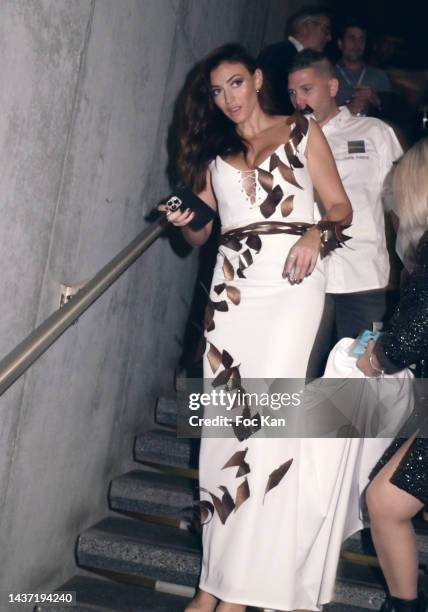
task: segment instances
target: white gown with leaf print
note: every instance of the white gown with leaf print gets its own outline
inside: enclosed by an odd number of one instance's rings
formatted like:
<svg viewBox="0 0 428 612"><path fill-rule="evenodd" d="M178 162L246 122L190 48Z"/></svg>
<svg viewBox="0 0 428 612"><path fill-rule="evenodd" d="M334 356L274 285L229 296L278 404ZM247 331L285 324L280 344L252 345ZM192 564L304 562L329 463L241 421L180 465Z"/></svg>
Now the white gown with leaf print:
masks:
<svg viewBox="0 0 428 612"><path fill-rule="evenodd" d="M358 511L358 492L354 474L360 453L360 440L334 439L260 438L251 436L246 439L202 437L200 457L201 501L212 509L210 520L203 527L203 556L200 588L225 601L279 610L316 609L331 599L342 538L361 527ZM293 285L281 276L288 252L300 236L284 233L265 234L260 223L314 223L313 186L306 166L305 149L310 127L306 119L301 118L292 127L289 143L279 146L255 171L241 172L218 156L210 165L213 187L218 203L223 235L219 249L206 316L206 350L204 358L204 378L227 378L239 376L243 379L305 378L308 360L323 310L325 281L322 263L302 283ZM351 496L355 501L353 511L348 510Z"/></svg>

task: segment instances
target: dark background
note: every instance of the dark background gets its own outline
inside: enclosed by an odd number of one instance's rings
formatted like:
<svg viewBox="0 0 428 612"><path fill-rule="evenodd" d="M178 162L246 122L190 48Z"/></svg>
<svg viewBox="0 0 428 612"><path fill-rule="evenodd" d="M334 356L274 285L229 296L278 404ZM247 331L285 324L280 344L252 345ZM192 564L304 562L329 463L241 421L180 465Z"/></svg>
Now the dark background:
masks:
<svg viewBox="0 0 428 612"><path fill-rule="evenodd" d="M401 67L414 68L428 68L428 0L406 0L400 3L384 0L331 0L330 4L334 14L334 21L340 22L341 18L345 18L355 15L363 18L369 27L370 34L383 33L398 36L403 39L403 48L400 58Z"/></svg>

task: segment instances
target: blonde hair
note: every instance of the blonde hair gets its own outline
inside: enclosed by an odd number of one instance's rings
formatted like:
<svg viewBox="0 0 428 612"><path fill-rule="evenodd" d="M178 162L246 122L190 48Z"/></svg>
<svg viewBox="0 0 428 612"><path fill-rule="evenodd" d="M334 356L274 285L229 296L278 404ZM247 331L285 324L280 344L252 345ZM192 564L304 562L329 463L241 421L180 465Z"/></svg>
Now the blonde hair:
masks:
<svg viewBox="0 0 428 612"><path fill-rule="evenodd" d="M396 211L400 220L400 224L403 228L428 227L428 136L419 141L410 149L406 153L401 159L395 169L393 180L393 188Z"/></svg>

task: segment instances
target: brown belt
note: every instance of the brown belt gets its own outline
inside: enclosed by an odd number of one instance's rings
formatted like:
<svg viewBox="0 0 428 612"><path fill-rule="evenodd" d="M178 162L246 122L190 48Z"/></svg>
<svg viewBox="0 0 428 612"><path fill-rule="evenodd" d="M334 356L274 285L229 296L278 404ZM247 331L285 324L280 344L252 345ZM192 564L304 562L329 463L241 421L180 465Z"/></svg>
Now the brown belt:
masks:
<svg viewBox="0 0 428 612"><path fill-rule="evenodd" d="M241 241L246 239L246 245L258 252L261 247L261 241L258 235L281 234L302 235L310 228L315 227L315 224L300 222L257 222L245 226L230 230L222 234L220 238L220 244L236 251L240 251L242 247Z"/></svg>
<svg viewBox="0 0 428 612"><path fill-rule="evenodd" d="M334 221L322 220L317 223L297 222L258 222L227 231L220 236L220 244L239 252L242 247L242 242L244 239L248 247L259 252L262 246L260 235L279 234L303 235L308 229L316 227L321 230L321 257L325 256L332 250L336 248L341 248L350 237L345 235L342 231L349 227L349 224L344 224L340 221Z"/></svg>
<svg viewBox="0 0 428 612"><path fill-rule="evenodd" d="M314 224L299 222L258 222L227 231L220 236L220 245L231 249L239 253L239 263L236 272L240 278L245 278L244 271L253 264L253 255L251 251L255 251L257 255L262 247L262 243L260 235L287 234L302 236L309 228L314 227ZM230 270L231 264L223 252L225 260L225 264ZM244 241L247 248L241 251Z"/></svg>

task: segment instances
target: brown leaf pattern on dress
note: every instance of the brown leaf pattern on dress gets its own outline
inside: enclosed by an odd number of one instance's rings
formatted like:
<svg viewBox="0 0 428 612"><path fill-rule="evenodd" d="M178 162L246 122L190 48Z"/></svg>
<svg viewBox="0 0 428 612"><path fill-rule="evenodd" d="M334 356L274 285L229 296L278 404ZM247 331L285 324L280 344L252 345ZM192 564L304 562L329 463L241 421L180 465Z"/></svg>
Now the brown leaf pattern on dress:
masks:
<svg viewBox="0 0 428 612"><path fill-rule="evenodd" d="M281 213L283 217L287 216L292 212L294 203L294 195L290 195L281 202Z"/></svg>
<svg viewBox="0 0 428 612"><path fill-rule="evenodd" d="M283 179L289 183L302 190L302 187L298 183L296 179L292 168L288 166L283 162L275 152L272 156L274 161L274 167L278 169Z"/></svg>
<svg viewBox="0 0 428 612"><path fill-rule="evenodd" d="M351 239L351 237L344 234L343 231L350 227L350 224L340 224L342 223L326 220L322 220L318 222L317 227L322 230L321 239L321 258L323 258L336 248L341 248L347 240Z"/></svg>
<svg viewBox="0 0 428 612"><path fill-rule="evenodd" d="M264 498L267 493L277 486L281 481L292 465L293 459L289 459L289 460L282 464L269 475L268 482L265 491Z"/></svg>
<svg viewBox="0 0 428 612"><path fill-rule="evenodd" d="M261 168L258 168L258 180L263 189L269 194L272 191L273 187L273 176L269 170L269 172Z"/></svg>
<svg viewBox="0 0 428 612"><path fill-rule="evenodd" d="M270 161L270 167L272 173L278 166L278 163L281 161L277 153L273 153L271 156Z"/></svg>
<svg viewBox="0 0 428 612"><path fill-rule="evenodd" d="M294 148L295 151L303 138L303 134L301 130L299 128L297 124L294 124L294 125L291 131L290 136L289 142L291 142Z"/></svg>
<svg viewBox="0 0 428 612"><path fill-rule="evenodd" d="M259 235L255 233L251 234L250 234L246 240L246 245L258 253L261 249L262 247L262 243L261 239Z"/></svg>
<svg viewBox="0 0 428 612"><path fill-rule="evenodd" d="M217 487L223 492L222 500L222 504L224 509L227 515L226 518L234 510L235 506L233 499L228 490L227 487L222 485L222 486Z"/></svg>
<svg viewBox="0 0 428 612"><path fill-rule="evenodd" d="M206 489L202 488L200 490L205 492L210 495L215 509L219 517L222 524L225 524L228 518L235 508L235 504L226 486L219 486L218 488L224 493L221 499L210 491Z"/></svg>
<svg viewBox="0 0 428 612"><path fill-rule="evenodd" d="M239 254L239 262L238 266L237 273L240 278L246 278L244 274L244 270L250 266L253 262L253 258L250 249L246 249L246 250Z"/></svg>
<svg viewBox="0 0 428 612"><path fill-rule="evenodd" d="M226 280L229 281L233 280L235 275L233 266L232 265L228 258L223 254L224 261L223 262L223 273Z"/></svg>
<svg viewBox="0 0 428 612"><path fill-rule="evenodd" d="M204 329L207 331L211 331L215 328L214 319L214 312L215 310L223 312L228 312L228 306L227 301L223 300L216 302L209 298L205 309L204 316Z"/></svg>
<svg viewBox="0 0 428 612"><path fill-rule="evenodd" d="M211 331L215 328L214 319L214 313L215 311L212 303L211 300L208 300L205 310L204 315L204 328L207 332Z"/></svg>
<svg viewBox="0 0 428 612"><path fill-rule="evenodd" d="M235 498L235 513L242 505L250 496L250 491L247 478L246 477L242 483L241 483L237 489L236 495Z"/></svg>
<svg viewBox="0 0 428 612"><path fill-rule="evenodd" d="M225 350L223 350L222 355L222 364L226 369L231 368L231 367L233 363L233 357Z"/></svg>
<svg viewBox="0 0 428 612"><path fill-rule="evenodd" d="M210 348L207 354L207 358L209 362L212 372L215 374L219 368L222 363L222 355L215 345L209 341Z"/></svg>
<svg viewBox="0 0 428 612"><path fill-rule="evenodd" d="M225 283L220 283L214 287L214 291L219 295L226 290L227 298L235 305L240 304L241 294L240 290L236 287L229 285Z"/></svg>
<svg viewBox="0 0 428 612"><path fill-rule="evenodd" d="M211 301L212 304L214 309L218 311L225 312L229 311L228 310L228 305L226 301L224 300L217 302Z"/></svg>
<svg viewBox="0 0 428 612"><path fill-rule="evenodd" d="M293 222L292 223L278 222L254 223L244 227L229 231L221 236L219 244L227 246L231 243L240 245L239 251L242 247L243 240L249 248L239 254L239 263L236 272L239 278L246 278L244 272L253 262L253 257L250 248L254 250L257 255L260 251L263 244L259 234L265 234L286 233L292 235L303 235L308 228L313 227L314 224ZM287 197L283 203L286 208L285 212L292 207L291 201ZM282 196L282 190L277 194ZM222 252L224 259L226 257ZM274 210L274 207L269 210Z"/></svg>
<svg viewBox="0 0 428 612"><path fill-rule="evenodd" d="M283 191L280 185L276 185L272 190L267 196L260 206L260 211L265 218L270 217L275 211L277 206L281 200L283 196Z"/></svg>
<svg viewBox="0 0 428 612"><path fill-rule="evenodd" d="M211 384L212 384L213 388L220 386L227 385L228 390L239 388L241 388L241 378L238 366L234 366L223 370L215 377Z"/></svg>
<svg viewBox="0 0 428 612"><path fill-rule="evenodd" d="M208 524L212 519L214 515L214 510L215 510L214 506L210 501L206 500L200 500L193 503L194 509L194 513L199 512L199 521L201 526Z"/></svg>
<svg viewBox="0 0 428 612"><path fill-rule="evenodd" d="M304 136L307 134L309 125L307 118L297 111L296 113L289 118L288 123L291 127L290 137L287 143L285 143L284 148L290 168L302 168L303 165L298 156L298 150L297 148Z"/></svg>
<svg viewBox="0 0 428 612"><path fill-rule="evenodd" d="M246 455L248 448L244 450L235 452L222 468L222 470L226 469L230 467L237 467L239 468L236 474L236 478L243 476L250 473L250 469L249 465L245 460Z"/></svg>
<svg viewBox="0 0 428 612"><path fill-rule="evenodd" d="M231 374L229 380L228 386L230 390L236 389L240 389L241 387L241 377L239 369L239 366L234 366L236 367L231 368Z"/></svg>
<svg viewBox="0 0 428 612"><path fill-rule="evenodd" d="M221 243L228 248L237 252L239 252L240 251L242 246L239 240L233 237L226 237L228 238Z"/></svg>
<svg viewBox="0 0 428 612"><path fill-rule="evenodd" d="M283 192L280 186L273 187L274 181L272 172L277 168L284 180L301 189L294 175L293 168L303 168L296 149L308 129L308 121L298 114L288 122L293 124L289 140L284 147L289 166L282 161L276 153L270 156L268 172L260 168L257 169L258 179L267 196L260 206L261 214L266 218L271 217L279 203L282 216L287 217L292 212L294 203L294 194L283 199ZM219 490L223 493L221 497L205 489L200 488L211 496L212 502L204 500L198 504L208 518L202 524L210 522L215 510L224 525L231 513L238 510L251 495L247 476L251 471L250 466L245 459L249 447L235 452L221 469L237 467L236 478L245 478L236 490L235 501L226 486L218 486ZM228 390L237 389L242 390L239 366L233 366L233 358L225 349L221 353L211 342L207 357L212 369L217 375L212 382L213 387L224 385ZM241 278L245 278L244 272L253 262L253 256L250 249L257 254L263 246L259 233L248 226L248 233L225 236L220 243L239 253L239 263L235 273ZM228 284L227 281L234 280L235 270L229 259L222 253L224 258L223 265L223 273L226 282L220 283L214 287L215 294L220 295L225 291L229 300L236 305L240 304L241 295L239 289ZM237 440L242 442L256 433L261 427L261 418L259 413L252 415L249 407L245 406L242 412L242 416L257 422L249 426L232 424ZM263 503L268 492L278 486L294 462L291 458L269 474L263 498ZM254 176L252 181L242 181L248 198L254 203L255 197ZM211 325L215 310L222 310L227 303L224 300L210 305L208 320ZM284 233L296 233L298 228L292 223L289 229L281 228ZM248 248L242 252L242 244L244 240ZM308 228L302 223L301 234ZM221 365L225 368L218 372Z"/></svg>
<svg viewBox="0 0 428 612"><path fill-rule="evenodd" d="M245 236L238 236L226 234L221 237L221 244L227 247L231 247L236 251L241 251L242 247L242 243L244 240L248 248L239 253L238 261L238 265L236 269L236 273L239 278L246 278L244 271L253 264L253 256L251 250L258 254L262 247L262 242L256 231ZM223 252L222 254L224 259L223 266L223 272L226 281L234 280L235 272L232 264ZM240 302L240 293L239 289L224 283L229 299L237 306ZM220 293L220 286L223 288L223 284L217 285L219 289L218 293Z"/></svg>
<svg viewBox="0 0 428 612"><path fill-rule="evenodd" d="M300 160L297 156L296 151L293 151L292 145L292 141L289 140L284 146L284 148L287 158L289 165L294 168L303 168L304 166Z"/></svg>
<svg viewBox="0 0 428 612"><path fill-rule="evenodd" d="M291 131L290 138L296 148L308 131L309 126L309 122L307 118L299 112L297 112L288 118L287 123L291 126L293 126Z"/></svg>
<svg viewBox="0 0 428 612"><path fill-rule="evenodd" d="M241 297L241 293L239 289L235 287L228 285L226 287L226 292L228 297L234 305L239 305Z"/></svg>

